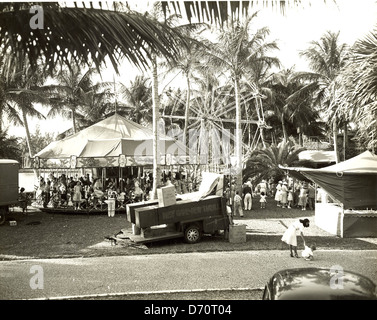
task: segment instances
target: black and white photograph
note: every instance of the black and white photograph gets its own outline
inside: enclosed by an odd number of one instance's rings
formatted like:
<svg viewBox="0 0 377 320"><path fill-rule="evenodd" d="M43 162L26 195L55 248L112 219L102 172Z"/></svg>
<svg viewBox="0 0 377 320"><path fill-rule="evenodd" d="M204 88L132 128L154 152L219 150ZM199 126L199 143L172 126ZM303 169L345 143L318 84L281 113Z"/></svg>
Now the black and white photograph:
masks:
<svg viewBox="0 0 377 320"><path fill-rule="evenodd" d="M0 2L0 298L3 302L20 301L117 301L123 313L139 318L239 318L265 300L377 300L377 0L141 1L122 1Z"/></svg>

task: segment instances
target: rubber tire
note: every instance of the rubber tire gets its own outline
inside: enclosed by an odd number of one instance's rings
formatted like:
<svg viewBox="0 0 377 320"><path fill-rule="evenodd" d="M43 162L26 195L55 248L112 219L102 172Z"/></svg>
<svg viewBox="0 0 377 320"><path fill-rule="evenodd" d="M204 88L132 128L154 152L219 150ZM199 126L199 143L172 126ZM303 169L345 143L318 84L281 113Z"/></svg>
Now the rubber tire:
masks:
<svg viewBox="0 0 377 320"><path fill-rule="evenodd" d="M3 225L5 223L6 219L6 215L7 211L4 207L0 207L0 225Z"/></svg>
<svg viewBox="0 0 377 320"><path fill-rule="evenodd" d="M184 239L186 243L193 244L199 242L201 239L202 233L200 228L196 225L189 225L185 230L184 235Z"/></svg>

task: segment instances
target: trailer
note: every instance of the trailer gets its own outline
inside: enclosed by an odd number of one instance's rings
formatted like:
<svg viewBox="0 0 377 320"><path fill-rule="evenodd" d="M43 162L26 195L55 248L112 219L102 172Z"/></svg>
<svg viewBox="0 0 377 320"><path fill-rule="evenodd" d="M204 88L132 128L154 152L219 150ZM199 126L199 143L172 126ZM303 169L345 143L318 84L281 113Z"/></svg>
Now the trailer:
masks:
<svg viewBox="0 0 377 320"><path fill-rule="evenodd" d="M14 160L4 159L0 159L0 225L4 224L6 219L6 215L9 211L9 206L19 203L18 198L19 194L18 190L19 178L19 163Z"/></svg>
<svg viewBox="0 0 377 320"><path fill-rule="evenodd" d="M164 206L158 200L128 204L126 208L127 216L127 220L132 223L133 229L132 233L127 234L128 238L135 243L146 243L175 238L182 238L188 243L197 243L201 238L203 234L215 234L219 232L228 230L231 219L228 215L226 205L226 200L223 196L223 175L203 173L205 177L203 187L200 188L198 193L187 194L183 195L177 195L175 204Z"/></svg>

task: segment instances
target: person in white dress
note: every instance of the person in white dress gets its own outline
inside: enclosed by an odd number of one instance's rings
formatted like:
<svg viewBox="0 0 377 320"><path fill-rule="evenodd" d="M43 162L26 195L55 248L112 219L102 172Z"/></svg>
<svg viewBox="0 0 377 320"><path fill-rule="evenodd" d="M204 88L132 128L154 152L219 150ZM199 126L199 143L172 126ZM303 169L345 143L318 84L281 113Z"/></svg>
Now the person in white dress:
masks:
<svg viewBox="0 0 377 320"><path fill-rule="evenodd" d="M306 219L299 219L292 223L287 229L283 235L281 239L281 240L289 245L290 251L290 256L293 257L299 258L298 254L297 253L297 231L299 231L304 244L304 248L306 246L305 239L303 233L304 228L308 228L310 224L309 219L305 218ZM294 256L293 254L293 250L295 254Z"/></svg>
<svg viewBox="0 0 377 320"><path fill-rule="evenodd" d="M280 201L282 208L286 208L287 206L287 199L288 191L287 182L284 181L281 188L280 193L281 193L280 200Z"/></svg>

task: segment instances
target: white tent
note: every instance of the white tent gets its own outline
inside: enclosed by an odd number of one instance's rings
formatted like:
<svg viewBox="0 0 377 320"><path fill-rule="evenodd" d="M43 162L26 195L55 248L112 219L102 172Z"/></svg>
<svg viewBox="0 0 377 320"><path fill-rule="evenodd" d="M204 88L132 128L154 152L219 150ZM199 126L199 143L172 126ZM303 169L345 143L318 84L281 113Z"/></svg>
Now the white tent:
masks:
<svg viewBox="0 0 377 320"><path fill-rule="evenodd" d="M118 114L113 115L75 134L58 141L53 142L42 150L36 154L34 163L38 168L97 167L126 166L151 164L153 153L153 132L150 128L144 127L123 117ZM165 163L167 158L174 163L182 164L186 163L190 154L189 151L183 143L163 134L160 134L159 145L161 156L161 164Z"/></svg>

